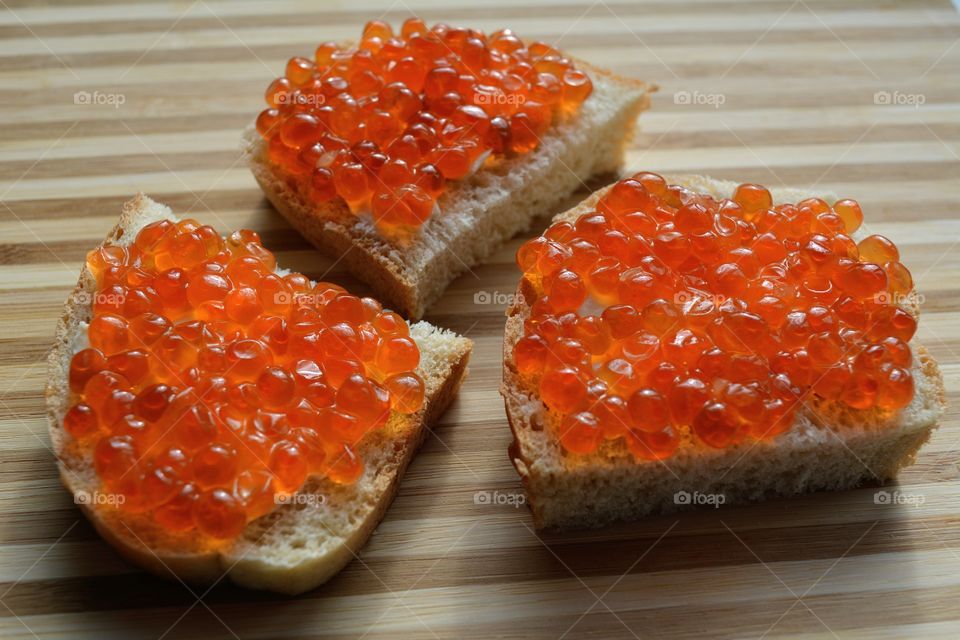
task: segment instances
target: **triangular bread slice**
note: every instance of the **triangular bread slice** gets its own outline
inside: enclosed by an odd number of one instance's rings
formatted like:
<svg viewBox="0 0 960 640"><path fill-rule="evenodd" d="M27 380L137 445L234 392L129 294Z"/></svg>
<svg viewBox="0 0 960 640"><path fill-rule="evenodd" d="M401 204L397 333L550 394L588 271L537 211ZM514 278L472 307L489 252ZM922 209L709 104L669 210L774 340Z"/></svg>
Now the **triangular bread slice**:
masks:
<svg viewBox="0 0 960 640"><path fill-rule="evenodd" d="M527 229L535 218L550 212L593 176L619 171L639 113L649 105L650 86L577 61L576 65L591 74L594 90L574 116L550 128L537 149L483 168L464 180L451 182L437 203L439 208L409 243L395 244L380 237L369 220L352 214L339 197L319 207L306 203L292 186L274 172L266 160L266 145L252 125L243 133L242 148L254 175L270 202L297 230L322 251L334 256L357 278L367 283L384 303L411 318L418 319L456 277L483 261L511 237Z"/></svg>
<svg viewBox="0 0 960 640"><path fill-rule="evenodd" d="M512 356L514 343L523 335L523 322L531 310L523 301L522 283L516 303L509 309L505 332L503 380L501 389L514 439L508 451L525 487L536 527L556 530L590 528L695 506L694 493L723 495L724 505L820 490L848 489L870 480L887 481L894 477L900 468L913 463L917 450L927 441L945 407L945 388L938 365L916 339L911 341L916 396L908 406L892 415L876 410L861 411L808 399L791 429L770 441L746 442L724 449L714 449L693 440L688 428L681 429L681 446L673 456L663 461L635 461L621 441L607 442L596 453L584 456L566 455L556 440L550 422L552 418L538 397L522 386ZM678 184L719 199L730 197L737 183L696 176L665 176L669 184ZM572 221L594 209L605 188L553 219ZM833 201L829 194L811 194L796 189L772 189L775 202L795 202L814 195Z"/></svg>
<svg viewBox="0 0 960 640"><path fill-rule="evenodd" d="M68 375L71 358L86 342L86 328L91 315L90 301L96 290L93 276L85 266L77 285L66 304L49 358L47 401L50 433L62 480L100 534L130 561L162 576L174 576L188 583L210 585L226 578L246 587L294 594L309 590L333 576L359 552L393 499L401 477L429 428L450 404L466 374L472 341L424 322L411 325L410 332L422 353L417 373L425 380L426 396L422 410L409 416L394 413L384 428L366 435L358 451L367 465L364 473L354 485L342 486L327 480L310 479L294 499L248 525L239 538L227 544L215 544L194 532L176 535L162 530L145 517L122 514L110 508L93 508L85 498L94 495L99 485L89 452L82 452L61 425L70 401ZM141 194L124 205L120 219L103 244L128 245L143 226L161 219L176 219L171 209Z"/></svg>

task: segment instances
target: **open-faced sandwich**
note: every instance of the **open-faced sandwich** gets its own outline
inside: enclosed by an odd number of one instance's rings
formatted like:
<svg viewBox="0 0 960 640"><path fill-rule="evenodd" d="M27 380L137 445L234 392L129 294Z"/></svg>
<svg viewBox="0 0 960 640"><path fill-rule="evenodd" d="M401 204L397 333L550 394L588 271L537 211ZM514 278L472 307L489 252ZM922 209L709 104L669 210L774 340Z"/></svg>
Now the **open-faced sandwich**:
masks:
<svg viewBox="0 0 960 640"><path fill-rule="evenodd" d="M99 532L127 558L153 572L207 585L225 577L246 586L294 594L314 587L332 576L358 552L391 502L400 479L431 422L449 405L465 374L471 341L423 322L411 325L370 298L354 297L338 286L282 270L252 231L236 231L225 237L193 220L177 220L170 209L141 195L125 205L118 224L103 243L89 254L77 286L67 302L50 358L47 395L50 431L63 481Z"/></svg>
<svg viewBox="0 0 960 640"><path fill-rule="evenodd" d="M384 21L368 22L358 44L321 43L312 58L294 57L265 93L268 106L245 133L243 145L255 177L274 206L311 242L337 259L395 309L416 320L438 298L454 278L487 257L513 235L528 228L534 218L549 212L592 176L618 170L639 112L647 106L650 87L570 58L546 43L524 41L507 28L492 34L440 24L429 27L421 20L411 17L396 34Z"/></svg>
<svg viewBox="0 0 960 640"><path fill-rule="evenodd" d="M914 338L918 312L911 276L890 239L862 232L863 213L856 201L825 199L800 192L684 175L668 181L654 173L640 173L598 192L557 218L544 234L525 243L516 256L523 276L505 328L503 393L514 437L510 455L524 482L537 526L557 529L591 527L697 504L692 495L721 496L726 503L855 486L866 480L886 481L911 462L936 425L946 398L938 365Z"/></svg>

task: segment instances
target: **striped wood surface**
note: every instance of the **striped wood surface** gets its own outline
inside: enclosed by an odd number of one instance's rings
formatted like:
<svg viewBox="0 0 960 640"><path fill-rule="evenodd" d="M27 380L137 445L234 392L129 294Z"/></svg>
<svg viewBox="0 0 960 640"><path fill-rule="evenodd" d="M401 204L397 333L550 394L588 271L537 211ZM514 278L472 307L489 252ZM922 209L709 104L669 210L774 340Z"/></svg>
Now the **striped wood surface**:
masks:
<svg viewBox="0 0 960 640"><path fill-rule="evenodd" d="M549 40L588 60L661 85L629 155L629 167L707 173L719 177L828 189L862 201L872 229L897 239L925 297L920 334L942 365L954 402L960 382L960 254L957 250L960 21L947 0L857 2L820 0L727 2L648 0L552 0L472 2L461 0L314 2L163 2L2 0L0 23L0 621L2 637L419 637L775 637L957 637L960 632L960 493L957 462L960 422L954 408L912 468L902 473L900 491L923 498L923 505L874 505L874 488L647 520L637 525L588 534L536 537L524 507L474 504L477 490L516 496L520 485L505 453L509 437L497 388L504 300L518 278L511 260L519 239L454 284L428 318L476 340L471 375L459 398L415 461L388 516L360 557L325 587L292 600L221 585L206 594L152 578L122 562L95 534L57 481L43 414L44 359L63 300L87 251L110 228L122 202L139 190L221 228L254 227L287 266L318 276L329 265L271 211L238 156L238 133L260 108L262 90L290 55L310 52L316 41L354 37L365 20L384 14L396 24L413 10L428 18L492 29L508 25L526 37ZM75 104L75 93L88 92L104 105ZM335 268L329 277L362 291L357 283ZM474 302L485 291L492 304Z"/></svg>

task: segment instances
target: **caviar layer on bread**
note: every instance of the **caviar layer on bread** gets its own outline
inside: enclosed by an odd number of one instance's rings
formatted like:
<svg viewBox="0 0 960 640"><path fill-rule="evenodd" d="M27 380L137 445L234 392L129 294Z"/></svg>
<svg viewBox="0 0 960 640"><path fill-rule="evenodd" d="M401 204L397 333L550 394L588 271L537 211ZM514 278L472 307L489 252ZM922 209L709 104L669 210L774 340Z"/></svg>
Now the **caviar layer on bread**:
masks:
<svg viewBox="0 0 960 640"><path fill-rule="evenodd" d="M769 191L760 185L741 184L723 201L667 182L658 174L643 172L615 184L597 201L596 208L572 222L560 221L520 248L516 259L534 296L524 334L512 351L518 371L534 385L546 406L561 415L557 435L565 450L575 455L594 452L602 440L622 438L639 459L668 458L679 443L679 427L689 427L699 443L721 448L748 438L772 438L789 429L798 406L809 393L860 410L896 411L909 403L914 393L909 342L916 331L916 319L904 305L912 291L912 279L894 243L879 234L853 240L864 219L860 206L853 199L829 203L819 198L774 205Z"/></svg>
<svg viewBox="0 0 960 640"><path fill-rule="evenodd" d="M291 57L282 75L265 90L268 108L259 115L255 126L267 144L269 163L296 185L303 200L319 205L339 197L356 214L369 214L379 234L394 238L415 231L435 212L435 202L450 181L463 179L483 166L505 156L523 154L537 147L553 123L571 117L594 88L588 74L556 49L542 42L526 44L507 28L488 35L478 30L437 24L429 28L420 18L409 18L395 34L390 25L378 20L367 23L355 48L330 42L320 44L312 57Z"/></svg>
<svg viewBox="0 0 960 640"><path fill-rule="evenodd" d="M413 415L423 406L424 384L416 369L421 355L405 321L370 298L360 298L331 283L313 283L300 273L277 274L275 259L251 230L236 231L224 238L212 227L189 220L158 220L142 228L127 246L101 246L88 254L86 266L97 282L87 337L89 345L72 356L68 381L76 399L64 417L64 429L81 444L92 447L95 469L105 489L118 495L117 508L134 513L149 513L158 524L173 531L197 529L200 534L219 539L235 539L249 522L274 509L279 498L297 491L309 475L323 475L338 483L352 483L363 471L363 461L354 450L369 430L384 427L392 411Z"/></svg>

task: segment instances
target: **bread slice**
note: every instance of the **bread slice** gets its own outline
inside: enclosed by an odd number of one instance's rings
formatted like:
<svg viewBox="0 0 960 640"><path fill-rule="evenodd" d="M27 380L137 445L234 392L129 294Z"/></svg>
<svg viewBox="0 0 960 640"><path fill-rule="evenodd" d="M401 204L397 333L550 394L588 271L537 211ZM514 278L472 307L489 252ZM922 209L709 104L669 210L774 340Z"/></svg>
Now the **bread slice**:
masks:
<svg viewBox="0 0 960 640"><path fill-rule="evenodd" d="M307 202L266 162L266 145L252 125L243 134L242 147L255 177L273 206L303 235L322 251L336 257L352 274L369 285L382 300L411 319L418 319L456 277L485 259L515 234L528 229L533 219L551 211L592 176L618 171L639 113L648 106L651 87L642 82L621 77L578 61L577 65L589 73L595 88L574 117L552 127L537 149L483 168L466 179L450 183L438 202L439 212L430 217L410 244L395 244L379 236L369 219L354 216L339 197L318 207Z"/></svg>
<svg viewBox="0 0 960 640"><path fill-rule="evenodd" d="M92 508L84 498L94 495L99 486L89 451L81 450L61 426L71 399L67 378L72 355L86 344L86 328L91 315L90 301L95 290L95 279L84 266L77 285L66 304L48 362L47 409L50 433L62 481L102 536L130 561L158 575L174 576L188 583L210 585L226 577L245 587L297 594L325 582L354 557L378 524L397 491L399 481L429 427L450 404L466 373L472 341L422 321L409 327L422 355L418 370L425 382L426 396L423 409L411 416L394 413L384 428L366 435L358 451L366 463L366 470L353 486L340 486L328 480L309 479L296 498L249 524L237 540L220 544L193 532L175 534L162 530L146 517L124 514L109 508ZM171 210L141 194L126 204L116 226L103 244L128 245L143 226L161 219L175 219Z"/></svg>
<svg viewBox="0 0 960 640"><path fill-rule="evenodd" d="M867 480L888 481L903 467L912 463L920 446L927 441L945 407L945 389L938 365L915 339L911 343L916 394L911 404L891 416L878 410L861 411L808 399L791 429L770 441L746 442L724 449L715 449L693 440L688 427L681 429L681 446L673 456L663 461L636 461L621 441L605 442L597 452L585 456L565 455L551 428L552 417L537 396L521 384L512 355L513 346L523 334L523 323L531 311L523 301L523 285L516 303L509 310L505 333L502 393L513 436L509 454L522 479L537 528L561 529L594 528L615 522L633 520L652 513L673 511L695 505L680 492L723 495L725 504L793 495L815 490L852 488ZM729 197L737 184L698 176L666 176L668 182L719 198ZM553 220L575 221L580 215L594 209L605 188ZM796 202L812 194L791 189L772 190L775 202Z"/></svg>

